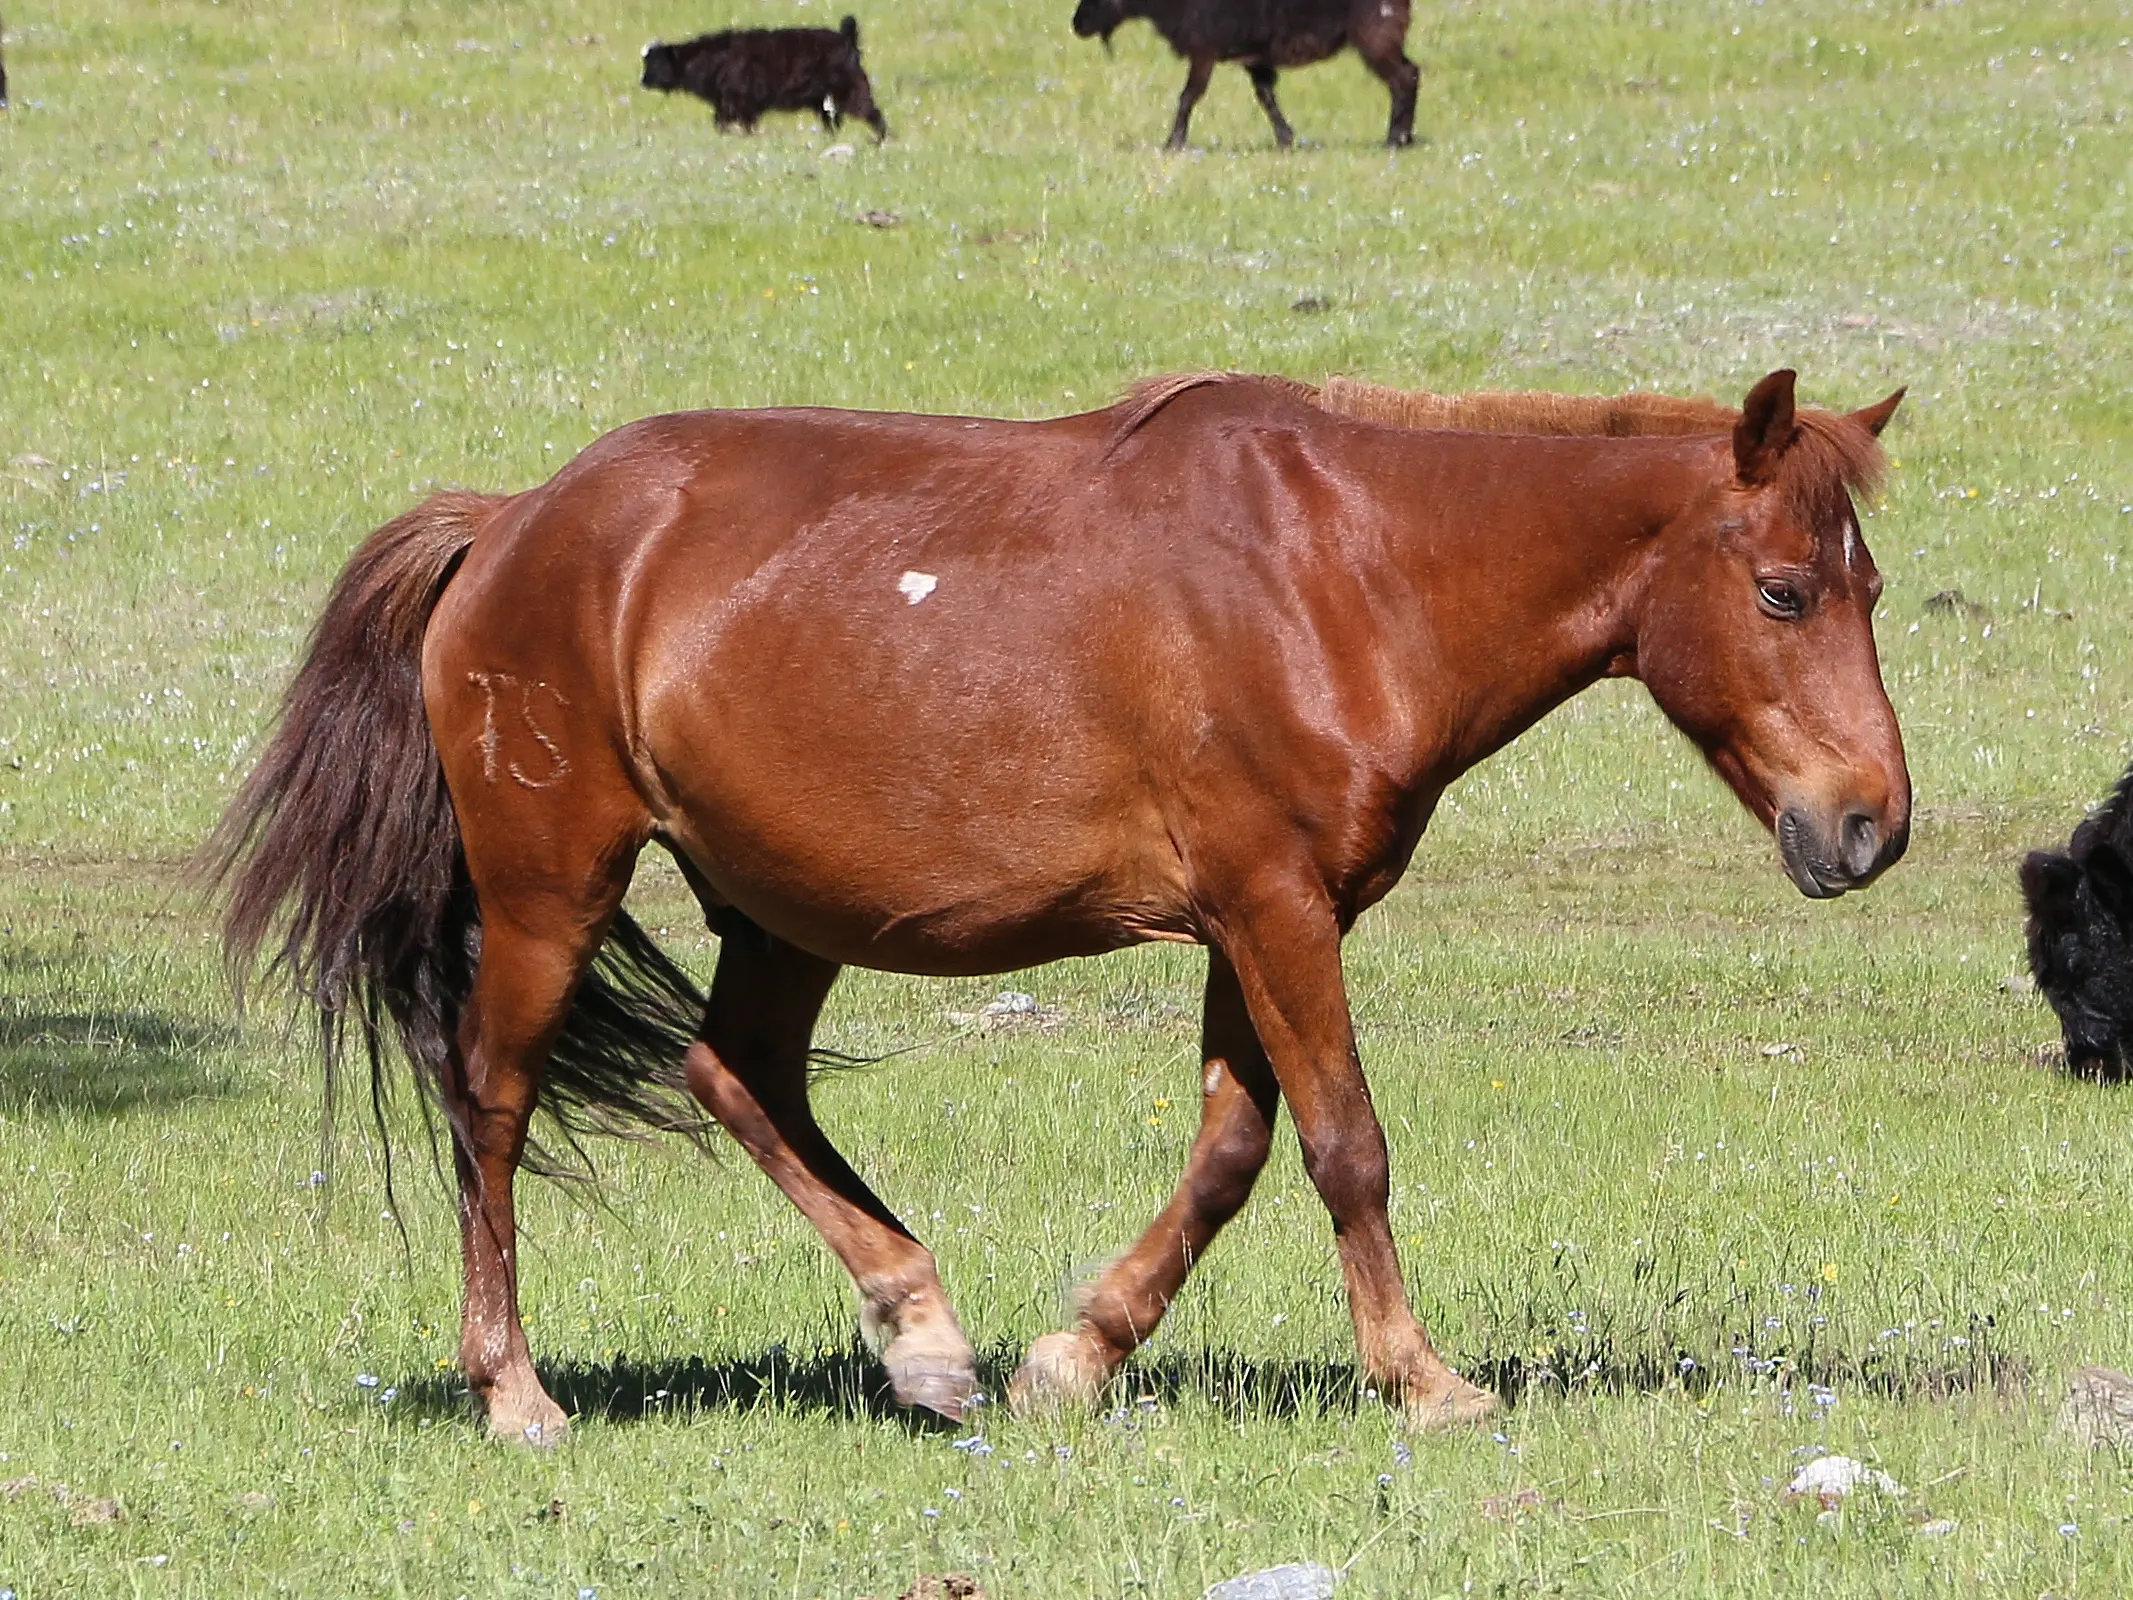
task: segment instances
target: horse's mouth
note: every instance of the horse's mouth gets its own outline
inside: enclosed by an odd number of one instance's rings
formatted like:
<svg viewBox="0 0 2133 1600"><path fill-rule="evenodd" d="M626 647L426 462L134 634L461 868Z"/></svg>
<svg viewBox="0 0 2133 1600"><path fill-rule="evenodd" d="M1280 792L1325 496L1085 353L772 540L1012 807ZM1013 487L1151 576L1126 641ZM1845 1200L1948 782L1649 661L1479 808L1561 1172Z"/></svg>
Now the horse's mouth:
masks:
<svg viewBox="0 0 2133 1600"><path fill-rule="evenodd" d="M1832 835L1816 825L1804 810L1789 806L1778 813L1773 826L1786 872L1804 895L1818 899L1832 898L1869 884L1904 855L1908 839L1907 818L1888 831L1874 814L1858 809L1846 811Z"/></svg>
<svg viewBox="0 0 2133 1600"><path fill-rule="evenodd" d="M1857 885L1858 879L1843 866L1823 853L1815 831L1798 811L1787 809L1776 819L1775 832L1785 870L1802 894L1813 899L1836 898Z"/></svg>

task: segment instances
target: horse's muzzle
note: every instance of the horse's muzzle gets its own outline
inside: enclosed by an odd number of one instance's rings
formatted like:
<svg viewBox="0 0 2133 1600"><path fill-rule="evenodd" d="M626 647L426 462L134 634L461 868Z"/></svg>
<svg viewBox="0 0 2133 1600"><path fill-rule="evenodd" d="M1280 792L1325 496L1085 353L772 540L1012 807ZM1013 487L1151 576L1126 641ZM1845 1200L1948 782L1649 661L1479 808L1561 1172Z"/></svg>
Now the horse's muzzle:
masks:
<svg viewBox="0 0 2133 1600"><path fill-rule="evenodd" d="M1803 894L1813 899L1832 898L1870 883L1903 855L1908 843L1908 818L1891 831L1870 813L1857 810L1846 812L1833 830L1821 827L1802 809L1789 808L1779 814L1774 831L1787 874Z"/></svg>

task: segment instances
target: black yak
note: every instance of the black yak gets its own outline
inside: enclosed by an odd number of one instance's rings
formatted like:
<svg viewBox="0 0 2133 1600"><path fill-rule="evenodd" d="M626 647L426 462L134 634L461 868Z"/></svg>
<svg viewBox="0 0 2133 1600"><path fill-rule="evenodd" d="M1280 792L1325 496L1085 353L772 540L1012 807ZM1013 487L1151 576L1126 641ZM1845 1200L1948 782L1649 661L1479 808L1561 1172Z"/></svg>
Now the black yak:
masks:
<svg viewBox="0 0 2133 1600"><path fill-rule="evenodd" d="M663 91L686 90L711 104L720 129L736 125L750 132L765 111L815 111L833 131L847 114L868 123L879 141L889 133L860 60L858 22L847 15L837 30L822 28L735 29L708 34L677 44L653 43L644 50L642 87Z"/></svg>
<svg viewBox="0 0 2133 1600"><path fill-rule="evenodd" d="M1071 24L1077 36L1109 38L1121 24L1144 17L1190 65L1167 148L1184 148L1190 119L1218 61L1236 61L1246 68L1280 146L1290 146L1294 136L1275 99L1277 69L1319 62L1351 44L1391 91L1391 115L1386 144L1396 147L1411 144L1419 71L1402 50L1409 22L1409 0L1081 0Z"/></svg>
<svg viewBox="0 0 2133 1600"><path fill-rule="evenodd" d="M2021 865L2020 879L2029 914L2027 930L2031 968L2039 989L2061 1021L2069 1069L2113 1083L2133 1075L2133 771L2129 771L2102 807L2076 827L2066 851L2033 851Z"/></svg>

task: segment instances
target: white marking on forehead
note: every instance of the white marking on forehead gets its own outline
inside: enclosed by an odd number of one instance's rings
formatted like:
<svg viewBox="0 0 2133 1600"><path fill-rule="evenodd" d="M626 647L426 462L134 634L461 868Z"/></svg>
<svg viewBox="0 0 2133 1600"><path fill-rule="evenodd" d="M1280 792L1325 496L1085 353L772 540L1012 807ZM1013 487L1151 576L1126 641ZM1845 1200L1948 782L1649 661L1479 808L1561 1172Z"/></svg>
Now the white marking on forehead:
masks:
<svg viewBox="0 0 2133 1600"><path fill-rule="evenodd" d="M917 605L926 599L937 587L938 581L937 575L915 570L907 570L900 577L896 586L910 605Z"/></svg>
<svg viewBox="0 0 2133 1600"><path fill-rule="evenodd" d="M1855 519L1847 516L1844 539L1844 565L1848 570L1854 567L1858 544L1858 527Z"/></svg>

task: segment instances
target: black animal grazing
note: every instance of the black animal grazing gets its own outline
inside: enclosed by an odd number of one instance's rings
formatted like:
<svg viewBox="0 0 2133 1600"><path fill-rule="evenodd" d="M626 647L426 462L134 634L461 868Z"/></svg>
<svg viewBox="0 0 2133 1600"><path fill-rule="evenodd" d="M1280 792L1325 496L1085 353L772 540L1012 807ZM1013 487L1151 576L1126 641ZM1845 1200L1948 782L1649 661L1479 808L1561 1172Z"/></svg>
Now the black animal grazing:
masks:
<svg viewBox="0 0 2133 1600"><path fill-rule="evenodd" d="M665 91L684 89L711 104L719 129L736 125L751 132L765 111L815 111L833 132L848 114L871 125L878 142L889 134L860 59L858 22L846 15L837 31L824 28L735 29L708 34L679 44L653 43L644 49L642 87Z"/></svg>
<svg viewBox="0 0 2133 1600"><path fill-rule="evenodd" d="M2036 983L2062 1023L2069 1070L2112 1083L2133 1077L2133 770L2129 770L2104 805L2076 828L2066 852L2035 851L2024 860L2019 874L2028 911L2029 958Z"/></svg>
<svg viewBox="0 0 2133 1600"><path fill-rule="evenodd" d="M1391 93L1391 116L1386 143L1394 148L1411 144L1419 71L1402 50L1410 18L1409 0L1080 0L1072 25L1078 37L1101 36L1108 47L1112 33L1126 21L1145 17L1190 66L1167 148L1184 149L1191 115L1219 61L1235 61L1245 66L1281 147L1292 145L1294 134L1277 105L1274 89L1278 69L1315 63L1352 44L1372 71L1385 81Z"/></svg>

